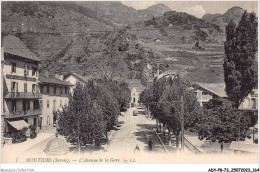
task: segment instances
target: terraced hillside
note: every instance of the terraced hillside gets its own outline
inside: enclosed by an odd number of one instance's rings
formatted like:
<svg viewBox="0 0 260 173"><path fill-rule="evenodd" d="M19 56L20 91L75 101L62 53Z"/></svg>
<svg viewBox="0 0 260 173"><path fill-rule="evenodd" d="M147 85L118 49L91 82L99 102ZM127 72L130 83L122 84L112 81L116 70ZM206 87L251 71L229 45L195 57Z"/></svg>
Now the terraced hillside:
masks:
<svg viewBox="0 0 260 173"><path fill-rule="evenodd" d="M218 82L223 81L222 64L224 52L223 47L223 42L225 38L225 34L220 26L195 17L185 13L173 12L175 11L165 12L163 16L152 17L143 21L123 27L117 28L118 24L113 20L108 20L109 16L105 17L97 14L105 14L72 2L2 2L2 37L9 34L14 34L22 39L28 47L42 59L42 70L47 70L53 73L58 72L65 74L72 71L83 75L100 76L110 76L116 78L122 78L141 79L144 73L145 67L150 64L154 73L158 63L161 72L169 70L176 70L183 75L193 81L206 82ZM197 50L193 48L197 40L204 50ZM145 9L150 11L155 9ZM125 25L121 22L120 26Z"/></svg>

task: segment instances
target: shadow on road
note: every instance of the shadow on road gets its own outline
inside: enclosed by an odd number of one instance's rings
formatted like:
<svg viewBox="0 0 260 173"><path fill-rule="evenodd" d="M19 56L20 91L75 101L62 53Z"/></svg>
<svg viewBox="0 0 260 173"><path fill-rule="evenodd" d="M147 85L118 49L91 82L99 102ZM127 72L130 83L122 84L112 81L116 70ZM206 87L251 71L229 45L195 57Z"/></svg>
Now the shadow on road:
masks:
<svg viewBox="0 0 260 173"><path fill-rule="evenodd" d="M137 139L138 140L146 145L144 149L144 151L149 152L148 144L149 138L151 138L153 143L153 151L151 152L164 152L163 148L156 136L153 130L156 126L151 124L137 124L137 127L139 127L138 132L134 132L134 135L137 136L138 136Z"/></svg>

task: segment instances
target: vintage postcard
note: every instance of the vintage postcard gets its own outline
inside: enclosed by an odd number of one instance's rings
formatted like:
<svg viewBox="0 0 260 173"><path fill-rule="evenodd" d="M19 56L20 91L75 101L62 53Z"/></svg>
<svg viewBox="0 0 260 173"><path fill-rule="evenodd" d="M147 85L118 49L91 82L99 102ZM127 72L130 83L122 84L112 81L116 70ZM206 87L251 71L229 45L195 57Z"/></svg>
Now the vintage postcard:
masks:
<svg viewBox="0 0 260 173"><path fill-rule="evenodd" d="M39 164L93 164L133 164L137 163L148 164L156 163L187 164L233 164L242 163L255 164L259 162L258 155L258 1L252 1L47 1L1 1L1 163ZM212 167L209 172L224 171L242 171L235 168L216 169ZM258 172L259 168L243 168L245 172Z"/></svg>

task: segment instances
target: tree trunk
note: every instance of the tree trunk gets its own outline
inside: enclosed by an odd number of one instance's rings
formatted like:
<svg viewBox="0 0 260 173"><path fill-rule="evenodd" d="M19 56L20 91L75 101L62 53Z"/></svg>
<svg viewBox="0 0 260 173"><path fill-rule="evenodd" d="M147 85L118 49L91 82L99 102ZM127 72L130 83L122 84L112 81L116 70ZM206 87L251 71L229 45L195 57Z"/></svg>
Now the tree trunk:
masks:
<svg viewBox="0 0 260 173"><path fill-rule="evenodd" d="M171 139L170 128L168 126L168 136L169 144L171 147Z"/></svg>
<svg viewBox="0 0 260 173"><path fill-rule="evenodd" d="M165 124L163 124L163 137L165 137Z"/></svg>
<svg viewBox="0 0 260 173"><path fill-rule="evenodd" d="M159 132L158 129L158 119L156 119L156 128L157 134Z"/></svg>
<svg viewBox="0 0 260 173"><path fill-rule="evenodd" d="M176 147L177 151L179 147L179 138L177 134L176 136Z"/></svg>

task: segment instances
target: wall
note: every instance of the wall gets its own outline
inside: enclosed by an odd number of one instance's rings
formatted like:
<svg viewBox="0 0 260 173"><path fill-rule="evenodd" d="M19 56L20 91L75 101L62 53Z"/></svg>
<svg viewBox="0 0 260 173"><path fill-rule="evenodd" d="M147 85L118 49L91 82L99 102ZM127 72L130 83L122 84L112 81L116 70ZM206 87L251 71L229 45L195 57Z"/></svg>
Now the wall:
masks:
<svg viewBox="0 0 260 173"><path fill-rule="evenodd" d="M79 82L83 85L84 85L84 82L79 81L77 78L72 75L71 75L64 80L66 81L74 85L74 86L70 88L70 93L73 93L74 88L76 87L76 83Z"/></svg>
<svg viewBox="0 0 260 173"><path fill-rule="evenodd" d="M17 56L9 55L5 54L4 57L3 74L2 72L3 78L2 87L4 91L2 92L4 93L2 97L10 92L11 92L11 86L12 82L16 82L18 83L18 87L16 86L15 92L25 93L24 92L24 83L27 83L27 93L32 93L32 85L34 84L36 85L35 92L39 92L39 89L37 85L38 83L38 62L27 60L29 59L17 59ZM4 111L2 111L6 114L6 118L12 118L13 121L17 117L17 119L21 117L24 119L28 119L28 124L33 124L33 118L38 118L38 115L33 115L28 116L23 114L23 99L19 98L9 99L5 98L3 102L4 107ZM30 109L32 112L33 108L33 100L38 100L39 102L39 99L25 99L29 101L30 105ZM12 102L15 101L16 107L16 114L12 114ZM16 72L12 73L11 69L12 69L11 63L16 63ZM26 77L24 74L25 66L23 65L27 65L28 69L28 73L26 73ZM32 73L32 68L33 68L37 69L35 74L33 76Z"/></svg>
<svg viewBox="0 0 260 173"><path fill-rule="evenodd" d="M62 107L66 105L68 105L69 97L69 88L66 95L65 93L65 86L57 85L56 90L56 94L54 94L54 85L50 85L49 83L49 95L47 92L47 86L45 85L43 86L42 99L42 116L41 114L42 122L42 127L43 129L47 129L54 126L52 125L56 122L53 122L53 116L54 118L53 111L54 110L58 111L58 110L62 111ZM60 97L60 86L62 87L62 93L63 93ZM49 107L47 107L47 103L49 100ZM55 100L55 104L54 106L54 102ZM59 103L63 102L62 103L62 104Z"/></svg>
<svg viewBox="0 0 260 173"><path fill-rule="evenodd" d="M250 93L243 101L240 105L239 108L241 110L250 110L248 109L258 110L258 89L254 89L251 95Z"/></svg>
<svg viewBox="0 0 260 173"><path fill-rule="evenodd" d="M197 89L193 92L196 94L197 99L201 106L203 106L203 104L207 102L211 99L213 98L213 94L210 93L205 90L201 89ZM202 92L206 92L206 94L204 95L202 95Z"/></svg>

